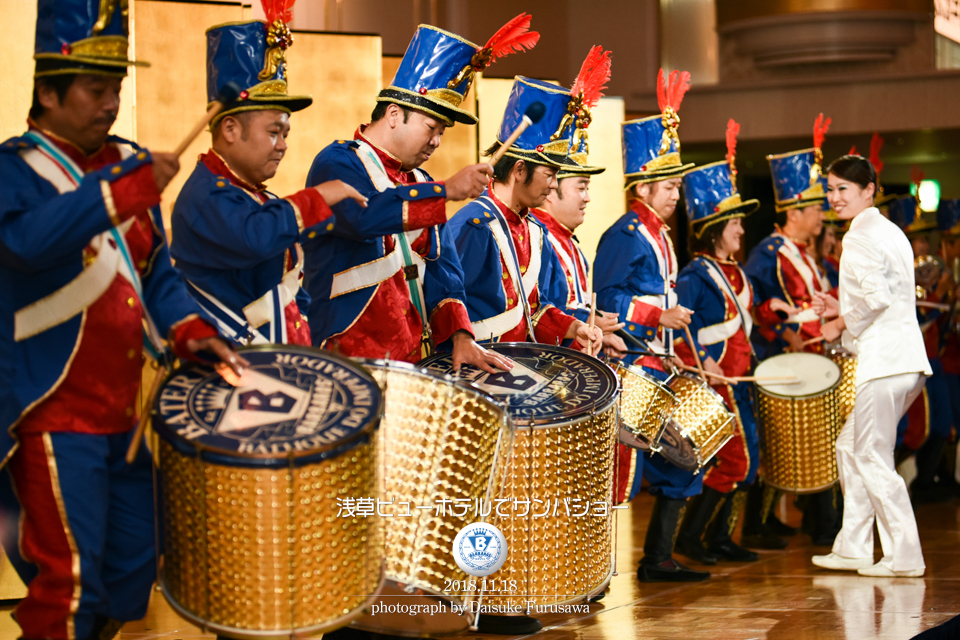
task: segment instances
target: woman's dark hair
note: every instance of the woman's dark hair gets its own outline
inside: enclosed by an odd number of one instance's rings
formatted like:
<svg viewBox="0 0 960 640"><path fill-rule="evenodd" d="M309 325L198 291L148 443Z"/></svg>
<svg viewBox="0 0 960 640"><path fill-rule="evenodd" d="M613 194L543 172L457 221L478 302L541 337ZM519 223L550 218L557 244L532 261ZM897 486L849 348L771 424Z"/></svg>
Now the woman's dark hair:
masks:
<svg viewBox="0 0 960 640"><path fill-rule="evenodd" d="M727 225L734 218L728 218L709 225L703 231L699 238L696 233L699 229L699 225L695 225L691 231L688 239L689 249L691 254L700 253L712 254L715 249L715 244L720 238Z"/></svg>
<svg viewBox="0 0 960 640"><path fill-rule="evenodd" d="M869 160L858 155L845 155L833 161L827 168L826 174L833 174L843 179L856 184L862 189L865 189L869 184L873 184L876 192L877 184L877 177L875 169Z"/></svg>
<svg viewBox="0 0 960 640"><path fill-rule="evenodd" d="M494 167L494 181L504 183L513 169L518 159L505 154L497 163ZM524 182L524 186L529 185L533 179L533 173L538 164L525 159L523 160L526 170L526 176ZM498 151L501 146L499 142L495 142L482 154L485 158L492 156Z"/></svg>

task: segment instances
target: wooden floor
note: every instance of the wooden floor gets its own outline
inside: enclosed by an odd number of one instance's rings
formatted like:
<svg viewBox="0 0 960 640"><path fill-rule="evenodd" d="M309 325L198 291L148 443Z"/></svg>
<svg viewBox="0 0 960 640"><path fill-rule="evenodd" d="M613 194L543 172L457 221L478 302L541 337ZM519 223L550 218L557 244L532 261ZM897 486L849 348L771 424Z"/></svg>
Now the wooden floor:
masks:
<svg viewBox="0 0 960 640"><path fill-rule="evenodd" d="M690 585L638 583L634 572L642 551L642 541L653 498L644 494L633 502L629 511L621 511L618 530L618 573L605 599L582 615L543 615L544 630L536 634L537 640L564 639L590 640L669 639L709 638L713 640L814 640L888 638L905 640L960 613L960 502L918 507L917 516L928 571L923 579L888 579L860 577L853 573L824 571L810 564L810 557L829 549L812 547L806 535L795 536L785 551L763 552L758 562L746 564L719 564L709 581ZM214 637L185 622L173 613L159 593L155 593L146 619L126 625L119 636L124 640L208 640ZM17 638L18 629L7 615L0 615L0 638ZM800 514L784 502L779 511L791 524L798 525ZM466 632L456 639L505 638Z"/></svg>

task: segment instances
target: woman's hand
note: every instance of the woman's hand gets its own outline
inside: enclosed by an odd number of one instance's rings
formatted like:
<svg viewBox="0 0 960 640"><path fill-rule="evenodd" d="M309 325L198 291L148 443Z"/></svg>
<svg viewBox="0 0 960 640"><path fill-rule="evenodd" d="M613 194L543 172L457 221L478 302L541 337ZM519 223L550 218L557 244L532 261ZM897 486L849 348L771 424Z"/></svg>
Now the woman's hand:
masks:
<svg viewBox="0 0 960 640"><path fill-rule="evenodd" d="M821 334L826 341L830 342L834 342L840 338L844 329L846 328L843 316L839 316L836 318L826 323L821 326Z"/></svg>

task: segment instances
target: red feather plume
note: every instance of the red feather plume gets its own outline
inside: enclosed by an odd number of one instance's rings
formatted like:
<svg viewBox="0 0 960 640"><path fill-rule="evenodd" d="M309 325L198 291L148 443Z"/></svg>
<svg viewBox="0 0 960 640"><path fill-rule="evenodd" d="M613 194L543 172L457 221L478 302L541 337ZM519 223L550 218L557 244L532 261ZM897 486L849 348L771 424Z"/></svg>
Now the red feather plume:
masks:
<svg viewBox="0 0 960 640"><path fill-rule="evenodd" d="M488 41L482 49L491 51L488 65L507 54L533 48L539 40L540 33L529 31L532 16L523 12L500 28Z"/></svg>
<svg viewBox="0 0 960 640"><path fill-rule="evenodd" d="M925 176L924 172L916 165L913 165L911 169L911 183L916 186L917 192L919 194L919 188L922 181L924 180Z"/></svg>
<svg viewBox="0 0 960 640"><path fill-rule="evenodd" d="M691 74L686 71L672 71L667 79L661 67L658 76L657 86L658 98L658 102L661 112L665 111L667 106L670 106L674 112L678 112L683 99L690 86L691 80Z"/></svg>
<svg viewBox="0 0 960 640"><path fill-rule="evenodd" d="M824 121L824 117L821 112L816 119L814 125L813 133L814 147L818 149L822 148L825 137L831 123L831 119L827 117Z"/></svg>
<svg viewBox="0 0 960 640"><path fill-rule="evenodd" d="M596 106L603 94L603 90L607 88L606 83L610 80L612 63L610 51L604 52L601 46L597 45L592 47L582 66L580 71L572 86L571 95L576 96L582 93L584 105L589 108Z"/></svg>
<svg viewBox="0 0 960 640"><path fill-rule="evenodd" d="M727 123L726 136L726 144L727 150L726 159L727 163L733 166L735 157L737 140L740 130L740 125L731 118Z"/></svg>
<svg viewBox="0 0 960 640"><path fill-rule="evenodd" d="M293 16L292 12L292 8L297 0L260 0L268 25L278 19L285 24L290 22Z"/></svg>
<svg viewBox="0 0 960 640"><path fill-rule="evenodd" d="M850 149L848 153L848 155L858 155L856 145L853 145Z"/></svg>
<svg viewBox="0 0 960 640"><path fill-rule="evenodd" d="M869 159L874 168L877 173L881 172L884 166L883 162L880 158L880 149L882 148L884 141L877 131L873 133L870 144L870 155Z"/></svg>

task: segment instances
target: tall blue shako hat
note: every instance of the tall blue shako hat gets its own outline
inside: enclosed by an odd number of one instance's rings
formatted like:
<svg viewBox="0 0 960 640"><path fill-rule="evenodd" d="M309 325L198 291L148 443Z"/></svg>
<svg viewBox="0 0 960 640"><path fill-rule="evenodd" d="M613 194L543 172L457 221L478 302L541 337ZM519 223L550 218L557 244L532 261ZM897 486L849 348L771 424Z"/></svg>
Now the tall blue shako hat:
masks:
<svg viewBox="0 0 960 640"><path fill-rule="evenodd" d="M569 93L570 98L567 105L567 112L559 127L551 136L552 140L570 136L569 159L576 167L567 161L557 174L558 180L571 177L586 177L599 174L605 171L605 167L588 165L589 146L587 130L592 121L591 111L598 103L611 76L611 51L604 52L601 46L593 46L587 56Z"/></svg>
<svg viewBox="0 0 960 640"><path fill-rule="evenodd" d="M690 85L690 73L674 71L667 78L660 68L657 84L660 115L629 121L622 124L623 163L625 178L625 189L629 189L638 184L660 181L680 176L694 165L682 163L680 156L680 141L677 133L680 121L678 113L681 102Z"/></svg>
<svg viewBox="0 0 960 640"><path fill-rule="evenodd" d="M687 211L691 229L697 238L701 237L706 228L716 223L737 217L743 217L755 211L759 206L759 201L755 199L742 201L736 185L737 171L735 165L736 138L739 133L740 125L730 118L727 127L726 134L727 154L725 160L698 167L685 173L682 179Z"/></svg>
<svg viewBox="0 0 960 640"><path fill-rule="evenodd" d="M889 218L907 235L924 233L937 228L937 222L923 218L923 213L919 206L918 197L911 195L905 195L893 199L888 206ZM924 173L915 165L911 171L911 181L918 193L920 184L924 178Z"/></svg>
<svg viewBox="0 0 960 640"><path fill-rule="evenodd" d="M951 236L960 236L960 199L940 200L937 212L937 227L943 234Z"/></svg>
<svg viewBox="0 0 960 640"><path fill-rule="evenodd" d="M496 32L484 46L480 47L456 35L429 25L420 25L407 49L390 86L380 91L377 101L394 103L432 114L450 127L456 122L473 125L477 123L477 118L459 107L477 75L498 59L511 53L533 48L539 39L539 33L528 31L532 16L523 13L513 19Z"/></svg>
<svg viewBox="0 0 960 640"><path fill-rule="evenodd" d="M261 0L267 21L258 20L228 23L207 29L207 94L209 104L217 99L226 84L233 82L242 89L238 99L226 105L213 121L211 127L226 115L244 111L276 109L289 113L301 110L312 104L312 97L287 95L286 51L293 43L293 36L287 24L292 17L291 8L296 0Z"/></svg>
<svg viewBox="0 0 960 640"><path fill-rule="evenodd" d="M828 117L825 121L822 112L814 122L814 144L813 148L781 154L766 156L770 164L775 196L775 207L778 212L824 203L826 195L821 166L822 162L822 144L831 121Z"/></svg>
<svg viewBox="0 0 960 640"><path fill-rule="evenodd" d="M129 0L38 0L35 46L35 77L71 74L90 74L126 77L128 65L149 66L147 62L135 62L128 58Z"/></svg>

